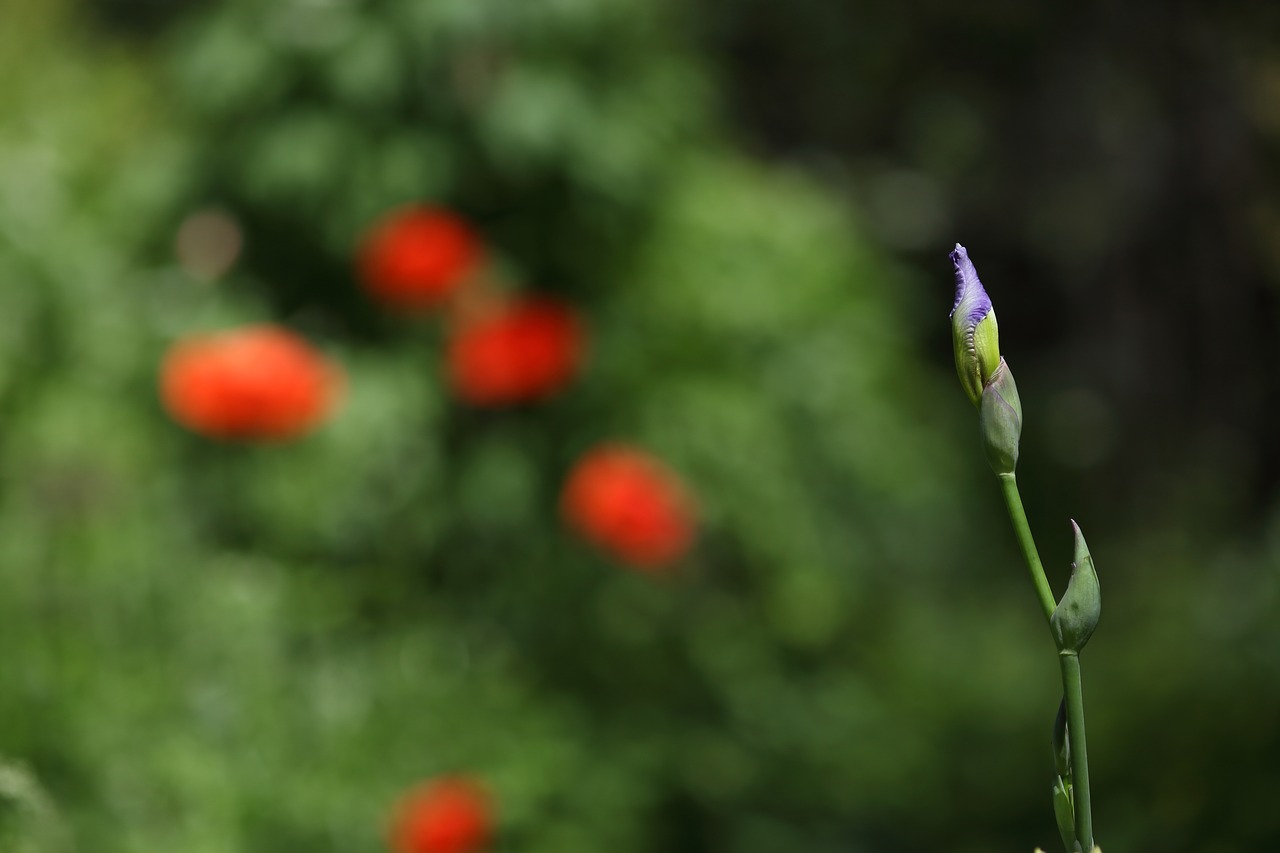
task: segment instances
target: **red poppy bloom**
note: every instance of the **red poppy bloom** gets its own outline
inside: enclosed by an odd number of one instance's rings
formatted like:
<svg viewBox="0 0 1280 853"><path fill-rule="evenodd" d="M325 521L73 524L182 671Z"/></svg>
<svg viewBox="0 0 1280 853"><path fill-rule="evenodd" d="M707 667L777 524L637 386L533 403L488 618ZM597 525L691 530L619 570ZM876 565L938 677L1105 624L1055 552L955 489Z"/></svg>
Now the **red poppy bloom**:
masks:
<svg viewBox="0 0 1280 853"><path fill-rule="evenodd" d="M691 500L677 476L658 460L641 450L623 445L605 444L591 451L579 460L570 475L562 493L561 509L567 523L587 540L623 561L642 569L659 569L682 557L690 548L695 534L696 514Z"/></svg>
<svg viewBox="0 0 1280 853"><path fill-rule="evenodd" d="M250 440L282 440L298 437L318 425L333 408L341 384L340 371L303 339L284 328L264 325L244 327L212 335L191 337L172 346L161 367L160 391L163 404L177 422L196 432L215 438Z"/></svg>
<svg viewBox="0 0 1280 853"><path fill-rule="evenodd" d="M577 314L566 305L544 298L532 298L510 303L463 325L449 343L446 359L449 382L458 396L470 404L480 406L500 406L541 399L560 391L576 374L583 356L584 336Z"/></svg>
<svg viewBox="0 0 1280 853"><path fill-rule="evenodd" d="M400 802L393 817L390 833L390 846L395 853L469 853L480 850L487 844L492 833L492 817L490 803L484 791L472 781L462 778L444 778L427 783L411 792Z"/></svg>
<svg viewBox="0 0 1280 853"><path fill-rule="evenodd" d="M364 238L358 256L358 274L367 291L389 306L409 310L431 308L444 301L479 267L484 255L483 245L471 229L461 218L445 210L420 206L411 206L393 212L374 225Z"/></svg>

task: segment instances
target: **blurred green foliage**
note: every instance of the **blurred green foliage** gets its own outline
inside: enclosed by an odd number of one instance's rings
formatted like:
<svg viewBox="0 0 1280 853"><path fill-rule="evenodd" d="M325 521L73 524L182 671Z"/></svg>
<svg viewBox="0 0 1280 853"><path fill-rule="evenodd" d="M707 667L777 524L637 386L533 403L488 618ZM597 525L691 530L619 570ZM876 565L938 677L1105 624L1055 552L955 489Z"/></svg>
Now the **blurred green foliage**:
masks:
<svg viewBox="0 0 1280 853"><path fill-rule="evenodd" d="M926 362L916 341L951 297L945 262L931 282L892 263L833 189L806 172L754 160L736 148L722 118L716 66L697 53L691 8L648 0L231 1L201 5L145 45L94 33L60 4L0 3L0 389L0 649L0 837L10 850L377 851L390 803L417 780L458 771L485 780L499 805L499 851L1019 851L1051 841L1049 732L1057 699L1052 650L1003 522L942 338ZM1112 848L1269 840L1271 724L1280 654L1266 629L1277 590L1260 595L1253 574L1275 549L1241 544L1215 570L1235 583L1154 590L1115 578L1130 564L1192 580L1209 554L1164 529L1094 544L1104 591L1118 590L1086 662L1099 836ZM441 381L439 328L382 314L354 285L351 258L363 228L390 206L423 199L465 213L493 247L512 286L560 295L584 311L592 338L589 370L566 394L541 405L488 412L457 405ZM166 346L181 334L272 318L305 331L346 367L349 393L339 417L312 437L284 447L223 446L180 431L156 403L155 371ZM595 554L561 528L556 497L574 458L607 438L639 442L679 471L697 495L704 522L700 545L671 578L642 577ZM171 241L186 213L212 205L233 215L247 239L239 266L211 285L175 263ZM1038 527L1050 563L1066 568L1066 519ZM1208 784L1227 766L1240 773L1234 786ZM1029 425L1037 419L1034 385L1025 392Z"/></svg>

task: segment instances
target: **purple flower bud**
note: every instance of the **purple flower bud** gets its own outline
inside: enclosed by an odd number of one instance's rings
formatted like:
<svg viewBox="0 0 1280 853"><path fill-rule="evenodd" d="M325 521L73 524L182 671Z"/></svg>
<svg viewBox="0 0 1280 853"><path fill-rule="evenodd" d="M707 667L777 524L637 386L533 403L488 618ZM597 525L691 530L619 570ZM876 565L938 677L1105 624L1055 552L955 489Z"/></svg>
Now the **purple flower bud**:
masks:
<svg viewBox="0 0 1280 853"><path fill-rule="evenodd" d="M982 285L964 247L957 243L950 256L955 268L956 294L951 315L956 366L964 390L975 406L980 405L983 389L990 380L1000 363L998 328L991 300Z"/></svg>

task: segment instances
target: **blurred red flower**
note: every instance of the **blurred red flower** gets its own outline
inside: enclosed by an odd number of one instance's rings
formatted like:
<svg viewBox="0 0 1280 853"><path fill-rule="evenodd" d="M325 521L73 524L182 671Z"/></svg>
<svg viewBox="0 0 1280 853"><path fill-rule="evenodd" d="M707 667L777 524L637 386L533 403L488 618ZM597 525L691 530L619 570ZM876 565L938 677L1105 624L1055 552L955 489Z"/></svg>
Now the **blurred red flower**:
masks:
<svg viewBox="0 0 1280 853"><path fill-rule="evenodd" d="M332 410L341 386L341 373L304 339L284 328L268 325L243 327L211 335L190 337L172 346L161 367L160 386L161 400L175 421L194 431L213 438L252 440L283 440L298 437L316 427Z"/></svg>
<svg viewBox="0 0 1280 853"><path fill-rule="evenodd" d="M593 449L579 460L570 474L562 494L561 509L566 522L587 540L625 562L642 569L653 570L662 568L683 556L691 546L697 525L695 508L682 483L663 463L641 450L621 444L605 444Z"/></svg>
<svg viewBox="0 0 1280 853"><path fill-rule="evenodd" d="M429 782L410 792L398 805L392 819L389 844L395 853L469 853L480 850L487 844L492 833L492 812L487 794L473 781L458 777L446 777Z"/></svg>
<svg viewBox="0 0 1280 853"><path fill-rule="evenodd" d="M545 298L528 298L508 303L464 323L451 339L446 356L448 379L456 394L470 404L480 406L500 406L540 399L558 392L570 382L578 369L584 352L584 336L578 315L567 305Z"/></svg>
<svg viewBox="0 0 1280 853"><path fill-rule="evenodd" d="M422 206L410 206L392 212L376 223L364 236L357 262L359 277L368 292L389 306L409 310L432 308L447 299L481 264L485 253L481 241L461 218L446 210Z"/></svg>

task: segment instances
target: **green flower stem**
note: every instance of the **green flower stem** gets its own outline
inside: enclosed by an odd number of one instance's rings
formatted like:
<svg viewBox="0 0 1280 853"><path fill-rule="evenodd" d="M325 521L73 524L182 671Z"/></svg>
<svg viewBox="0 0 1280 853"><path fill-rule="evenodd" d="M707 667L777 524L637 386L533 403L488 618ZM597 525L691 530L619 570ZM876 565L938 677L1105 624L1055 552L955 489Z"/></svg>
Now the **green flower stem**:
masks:
<svg viewBox="0 0 1280 853"><path fill-rule="evenodd" d="M1059 656L1063 685L1067 708L1067 732L1070 747L1075 825L1077 839L1084 850L1092 850L1094 846L1091 812L1090 787L1086 744L1084 710L1081 673L1078 654L1063 651Z"/></svg>
<svg viewBox="0 0 1280 853"><path fill-rule="evenodd" d="M1057 605L1049 585L1032 536L1020 496L1015 475L1011 473L998 475L1009 515L1025 561L1029 571L1046 620L1050 620Z"/></svg>

